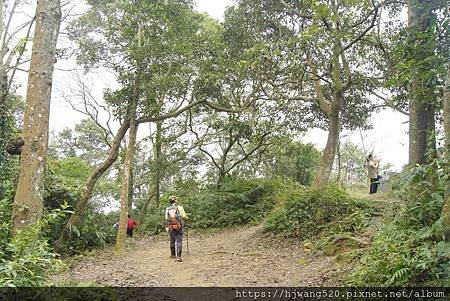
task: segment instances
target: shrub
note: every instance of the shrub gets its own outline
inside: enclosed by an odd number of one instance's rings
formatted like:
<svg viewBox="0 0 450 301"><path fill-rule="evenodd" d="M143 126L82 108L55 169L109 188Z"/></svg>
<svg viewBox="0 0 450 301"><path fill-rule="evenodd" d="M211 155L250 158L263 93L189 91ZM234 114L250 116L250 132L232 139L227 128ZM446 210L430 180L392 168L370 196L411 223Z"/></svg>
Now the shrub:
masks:
<svg viewBox="0 0 450 301"><path fill-rule="evenodd" d="M159 208L154 207L150 207L148 208L146 213L142 220L140 225L138 225L138 231L144 233L150 234L151 235L155 235L164 231L164 215L165 209L163 206Z"/></svg>
<svg viewBox="0 0 450 301"><path fill-rule="evenodd" d="M379 285L390 286L419 285L448 286L450 282L450 242L435 237L435 223L439 218L443 205L444 188L448 180L449 175L444 172L448 163L442 158L437 158L427 165L409 167L398 177L396 185L400 196L407 202L396 216L386 223L385 227L374 238L373 246L360 258L360 263L355 272L348 279L349 283L355 285Z"/></svg>
<svg viewBox="0 0 450 301"><path fill-rule="evenodd" d="M90 168L88 164L82 160L76 157L71 157L58 160L50 157L47 163L45 182L45 189L46 193L44 199L44 204L47 209L52 209L59 208L63 202L67 202L70 206L74 206L74 205L81 195L81 189L88 176L89 176Z"/></svg>
<svg viewBox="0 0 450 301"><path fill-rule="evenodd" d="M311 144L304 144L294 141L289 141L289 142L281 144L269 153L274 158L269 160L271 167L271 174L273 175L282 177L286 179L290 179L302 185L310 185L313 180L314 174L320 159L320 152Z"/></svg>
<svg viewBox="0 0 450 301"><path fill-rule="evenodd" d="M279 180L235 180L224 183L220 188L214 187L204 188L201 190L190 190L186 193L181 189L165 195L175 194L179 197L180 203L184 208L189 217L188 224L190 228L217 228L238 225L243 225L259 221L271 211L275 205L276 199L275 195L286 186ZM167 196L161 199L162 208L158 209L154 208L149 208L140 229L147 233L156 234L164 230L164 211L165 207L168 203Z"/></svg>
<svg viewBox="0 0 450 301"><path fill-rule="evenodd" d="M108 181L104 179L100 179L94 191L92 198L87 207L80 222L77 226L72 227L70 235L73 239L58 245L58 252L65 255L75 254L83 252L83 251L105 246L105 244L114 242L116 233L112 227L117 216L113 214L105 214L101 212L98 203L102 197L107 197L113 190L106 186ZM80 199L82 190L85 182L89 176L91 169L88 163L77 157L69 157L57 160L51 157L48 161L45 188L46 186L46 194L44 200L44 204L47 209L58 208L62 203L67 202L71 207L75 207L76 202ZM70 216L66 216L66 218L61 220L51 222L46 229L46 234L52 243L58 239L66 224Z"/></svg>
<svg viewBox="0 0 450 301"><path fill-rule="evenodd" d="M196 228L215 228L248 224L254 222L260 221L265 215L271 211L275 204L275 197L276 191L280 189L282 185L280 181L274 180L238 180L227 183L219 189L211 189L189 198L184 201L183 205L188 212L191 212L191 217L189 221L190 226Z"/></svg>
<svg viewBox="0 0 450 301"><path fill-rule="evenodd" d="M324 230L330 231L330 228L337 227L339 232L356 230L364 225L366 215L370 215L371 207L366 201L351 198L345 191L336 186L328 186L318 191L300 190L293 191L289 194L284 196L283 205L277 210L271 214L264 227L265 231L296 237L302 239L310 238L318 234Z"/></svg>
<svg viewBox="0 0 450 301"><path fill-rule="evenodd" d="M366 250L365 255L360 259L360 263L356 270L349 279L349 283L358 286L370 286L374 285L391 286L398 286L422 284L437 286L444 285L449 285L450 265L449 261L450 247L450 243L443 241L437 242L429 239L429 229L423 229L420 231L406 228L394 222L387 224L381 233L375 236L373 244L370 249Z"/></svg>
<svg viewBox="0 0 450 301"><path fill-rule="evenodd" d="M55 269L63 266L62 262L57 258L57 254L53 253L47 241L46 237L42 235L43 229L51 222L62 218L67 212L63 205L62 209L56 209L51 212L44 215L38 223L18 232L13 238L2 239L0 246L0 286L20 287L25 286L40 286L44 284L46 274Z"/></svg>
<svg viewBox="0 0 450 301"><path fill-rule="evenodd" d="M79 225L71 227L70 239L58 245L58 252L65 255L70 255L83 253L86 249L90 251L96 248L102 248L107 244L111 244L115 243L117 233L113 226L118 219L118 214L117 212L106 214L99 212L88 206ZM50 241L56 242L67 221L67 217L66 219L51 223L47 229L48 236L50 237Z"/></svg>

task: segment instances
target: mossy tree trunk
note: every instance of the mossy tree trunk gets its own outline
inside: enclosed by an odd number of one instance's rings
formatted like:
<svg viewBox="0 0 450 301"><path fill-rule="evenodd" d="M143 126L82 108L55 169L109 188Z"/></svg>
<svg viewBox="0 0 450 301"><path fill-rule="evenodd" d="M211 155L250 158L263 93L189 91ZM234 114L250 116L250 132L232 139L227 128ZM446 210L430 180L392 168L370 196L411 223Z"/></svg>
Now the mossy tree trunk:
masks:
<svg viewBox="0 0 450 301"><path fill-rule="evenodd" d="M25 143L21 155L21 161L19 171L19 178L14 201L12 217L11 236L15 235L18 231L36 223L41 218L43 207L45 166L48 146L49 119L53 72L55 61L56 46L61 20L61 9L59 0L38 0L36 10L36 23L28 81L23 133Z"/></svg>
<svg viewBox="0 0 450 301"><path fill-rule="evenodd" d="M126 231L127 227L127 223L129 211L130 195L131 185L133 185L132 180L132 166L134 162L134 158L136 139L138 127L136 120L136 108L138 95L134 95L133 98L130 111L130 124L129 139L125 159L122 177L121 198L120 212L119 227L116 240L115 251L119 253L123 252L125 247ZM135 88L136 90L139 88Z"/></svg>
<svg viewBox="0 0 450 301"><path fill-rule="evenodd" d="M128 109L128 118L130 122L129 138L125 157L122 178L121 195L120 210L119 227L116 238L115 250L117 254L124 252L128 217L129 213L129 205L133 196L133 179L132 175L133 169L136 140L138 128L137 117L137 110L140 94L140 80L141 70L139 66L140 61L136 61L137 66L136 76ZM139 49L141 46L141 26L139 25L137 32L137 43Z"/></svg>
<svg viewBox="0 0 450 301"><path fill-rule="evenodd" d="M132 216L132 211L134 199L134 164L132 164L129 177L130 177L129 181L128 190L128 211Z"/></svg>
<svg viewBox="0 0 450 301"><path fill-rule="evenodd" d="M328 116L329 123L329 127L327 141L326 145L321 157L318 167L316 171L314 180L311 189L315 190L319 189L326 185L329 181L337 148L339 141L340 124L339 123L339 110L332 110L335 111Z"/></svg>
<svg viewBox="0 0 450 301"><path fill-rule="evenodd" d="M427 103L426 98L430 92L421 76L429 70L417 70L413 76L409 90L410 99L409 106L409 164L422 164L426 163L426 156L428 149L428 145L434 146L432 133L435 129L434 112L433 104ZM410 30L411 37L413 42L420 45L426 43L427 35L425 34L429 29L432 23L433 17L432 11L433 7L432 1L422 0L408 0L408 26ZM427 57L433 55L423 47L420 53L413 53L415 60L423 60ZM432 149L430 155L434 154ZM422 32L422 36L417 34Z"/></svg>
<svg viewBox="0 0 450 301"><path fill-rule="evenodd" d="M160 200L161 194L160 190L161 186L161 177L162 161L161 163L162 157L162 121L157 121L156 124L155 142L154 146L155 160L156 165L155 166L155 177L154 179L155 204L158 209L160 206ZM157 113L159 116L160 110L159 105L158 107Z"/></svg>
<svg viewBox="0 0 450 301"><path fill-rule="evenodd" d="M444 115L445 147L446 152L445 154L445 158L447 162L446 166L447 170L447 174L450 174L450 110L450 66L448 72L444 95L443 108ZM449 179L446 186L446 190L444 195L445 201L440 217L438 231L437 235L439 239L443 238L448 241L450 238L450 181Z"/></svg>
<svg viewBox="0 0 450 301"><path fill-rule="evenodd" d="M328 184L337 150L339 140L341 125L340 114L345 92L352 84L352 78L339 35L335 33L336 36L333 47L332 66L331 74L332 82L332 90L331 101L327 101L324 90L317 79L315 83L315 91L319 107L328 116L328 133L327 142L319 163L311 188L313 190L317 190ZM337 9L335 9L336 22L339 22ZM347 77L346 81L342 81L345 75Z"/></svg>

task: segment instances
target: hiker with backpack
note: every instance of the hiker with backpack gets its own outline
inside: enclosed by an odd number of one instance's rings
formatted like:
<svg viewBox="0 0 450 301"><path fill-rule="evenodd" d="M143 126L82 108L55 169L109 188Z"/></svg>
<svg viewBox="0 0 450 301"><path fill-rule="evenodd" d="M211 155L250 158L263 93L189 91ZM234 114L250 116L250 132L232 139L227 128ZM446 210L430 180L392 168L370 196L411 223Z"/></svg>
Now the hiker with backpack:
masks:
<svg viewBox="0 0 450 301"><path fill-rule="evenodd" d="M128 215L127 228L127 234L129 237L133 237L133 231L137 226L137 222L133 219L132 219L130 215Z"/></svg>
<svg viewBox="0 0 450 301"><path fill-rule="evenodd" d="M169 233L170 239L170 246L171 258L177 259L175 260L182 263L182 249L183 227L184 229L183 219L187 220L187 216L183 207L177 204L177 199L174 195L169 198L169 205L165 211L165 223L166 229Z"/></svg>

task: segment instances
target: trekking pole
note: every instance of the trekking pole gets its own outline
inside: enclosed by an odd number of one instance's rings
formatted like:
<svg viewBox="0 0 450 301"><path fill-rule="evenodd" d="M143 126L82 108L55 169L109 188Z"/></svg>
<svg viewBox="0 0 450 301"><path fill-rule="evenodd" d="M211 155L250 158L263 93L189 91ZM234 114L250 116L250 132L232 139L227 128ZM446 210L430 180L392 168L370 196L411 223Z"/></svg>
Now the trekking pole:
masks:
<svg viewBox="0 0 450 301"><path fill-rule="evenodd" d="M188 244L189 239L188 228L186 224L186 245L187 249L186 252L189 256L189 242Z"/></svg>

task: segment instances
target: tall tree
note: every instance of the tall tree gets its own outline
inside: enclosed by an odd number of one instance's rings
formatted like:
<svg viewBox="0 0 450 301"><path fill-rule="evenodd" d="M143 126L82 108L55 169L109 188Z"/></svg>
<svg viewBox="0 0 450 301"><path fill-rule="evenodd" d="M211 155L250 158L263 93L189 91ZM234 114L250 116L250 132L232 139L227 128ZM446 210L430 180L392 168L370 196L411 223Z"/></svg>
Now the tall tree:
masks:
<svg viewBox="0 0 450 301"><path fill-rule="evenodd" d="M447 151L447 155L450 156L450 103L450 66L448 66L448 72L446 82L444 97L443 103L444 113L444 121L445 141L445 145L444 149L448 150Z"/></svg>
<svg viewBox="0 0 450 301"><path fill-rule="evenodd" d="M156 122L156 127L154 143L154 156L155 160L154 185L155 199L156 207L160 207L161 187L161 175L163 166L161 161L162 161L162 125L162 121ZM159 108L156 109L159 111Z"/></svg>
<svg viewBox="0 0 450 301"><path fill-rule="evenodd" d="M280 177L293 180L303 185L308 186L312 183L313 177L320 158L320 152L311 144L305 144L289 139L280 139L269 152L268 154L264 155L263 160L266 165L266 176L273 177Z"/></svg>
<svg viewBox="0 0 450 301"><path fill-rule="evenodd" d="M412 77L409 89L409 164L421 164L426 162L427 145L432 144L430 136L435 129L435 123L434 119L435 111L430 95L433 95L430 90L429 80L426 79L424 75L428 74L429 65L422 63L434 54L435 49L434 45L430 45L435 36L432 33L432 24L434 21L433 11L435 4L433 1L421 0L408 0L408 20L409 34L410 38L408 43L413 46L415 51L410 53L414 61L419 62L413 67L415 72Z"/></svg>
<svg viewBox="0 0 450 301"><path fill-rule="evenodd" d="M130 121L130 126L128 143L126 152L122 177L120 211L119 228L117 234L115 250L119 253L124 251L126 235L127 224L131 199L133 196L133 187L132 171L133 167L137 132L138 130L138 125L136 119L137 108L140 95L140 83L141 72L139 55L138 54L135 62L136 70L135 80L130 100L129 112L127 117ZM142 52L141 45L141 38L142 32L141 25L138 25L136 38L137 42L137 50Z"/></svg>
<svg viewBox="0 0 450 301"><path fill-rule="evenodd" d="M135 55L139 52L134 41L137 24L142 24L142 54L140 63L142 67L140 93L142 100L138 103L136 124L154 122L176 117L194 107L206 103L206 99L196 99L193 90L197 79L198 63L202 58L202 53L207 50L206 39L202 25L204 17L192 10L191 1L119 1L115 0L101 1L88 1L91 6L88 12L73 23L70 29L71 36L78 44L81 50L78 57L79 62L90 68L101 65L115 72L121 88L116 91L105 94L105 99L117 119L122 120L122 124L111 144L111 148L107 158L96 167L86 183L81 199L76 203L75 210L59 240L66 238L71 228L77 224L88 201L95 184L99 178L117 159L120 144L130 125L130 121L127 117L130 108L128 99L135 80ZM158 112L154 109L157 103L163 104Z"/></svg>
<svg viewBox="0 0 450 301"><path fill-rule="evenodd" d="M445 151L446 169L447 175L450 174L450 66L448 66L448 71L443 102L444 114L445 147ZM439 222L438 233L439 239L443 238L448 241L450 240L450 179L447 179L447 183L444 194L445 202L441 213Z"/></svg>
<svg viewBox="0 0 450 301"><path fill-rule="evenodd" d="M22 153L19 174L19 178L13 208L11 235L15 235L17 231L37 222L41 217L43 206L43 195L44 173L48 144L49 117L53 71L55 62L56 45L61 21L61 9L59 0L41 0L37 2L36 15L36 26L33 40L32 55L28 81L25 116L23 133L25 142Z"/></svg>
<svg viewBox="0 0 450 301"><path fill-rule="evenodd" d="M377 64L379 55L374 42L374 30L377 26L383 1L359 1L339 0L317 1L295 1L273 0L269 1L241 0L237 8L228 12L226 21L230 34L242 48L236 47L242 58L249 62L255 77L259 76L260 82L269 99L288 100L296 102L300 109L309 113L303 121L309 121L311 126L320 127L328 131L327 141L311 188L318 189L328 182L333 164L340 133L343 128L352 129L359 126L366 126L368 117L373 110L374 105L369 99L369 93L380 85L375 80L380 77L381 71Z"/></svg>
<svg viewBox="0 0 450 301"><path fill-rule="evenodd" d="M104 132L102 130L96 123L89 119L84 119L75 125L74 131L69 128L63 129L55 138L52 142L51 147L52 151L54 151L54 155L59 158L68 157L73 157L78 156L85 161L94 166L105 157L110 146L111 141L104 136Z"/></svg>

